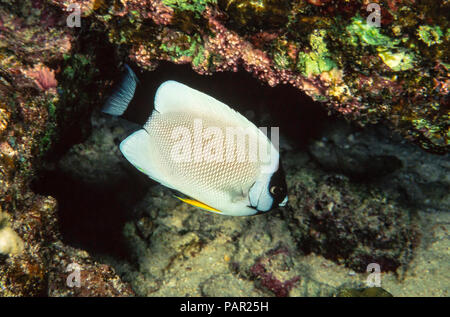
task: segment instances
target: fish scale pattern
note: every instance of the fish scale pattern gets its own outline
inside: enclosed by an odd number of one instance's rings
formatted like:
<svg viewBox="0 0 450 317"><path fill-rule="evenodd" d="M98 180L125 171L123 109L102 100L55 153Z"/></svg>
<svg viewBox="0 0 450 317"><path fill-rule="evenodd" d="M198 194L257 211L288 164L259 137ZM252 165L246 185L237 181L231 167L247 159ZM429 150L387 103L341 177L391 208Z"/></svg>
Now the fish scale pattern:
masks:
<svg viewBox="0 0 450 317"><path fill-rule="evenodd" d="M250 156L247 152L249 148L249 141L245 145L245 150L242 152L238 150L238 142L234 142L234 147L230 147L235 155L232 160L230 156L225 143L226 132L229 122L205 118L196 118L186 113L170 113L166 114L154 113L145 128L151 137L153 144L152 148L159 154L160 165L164 173L170 177L169 182L177 188L183 188L182 193L215 206L219 206L229 202L236 197L245 196L258 175L260 168L260 162L250 160ZM222 135L222 139L216 134L210 135L206 132L209 128ZM195 122L201 125L201 129L195 129ZM200 136L200 142L195 142L195 138ZM200 134L193 131L203 131ZM220 139L220 143L213 143Z"/></svg>

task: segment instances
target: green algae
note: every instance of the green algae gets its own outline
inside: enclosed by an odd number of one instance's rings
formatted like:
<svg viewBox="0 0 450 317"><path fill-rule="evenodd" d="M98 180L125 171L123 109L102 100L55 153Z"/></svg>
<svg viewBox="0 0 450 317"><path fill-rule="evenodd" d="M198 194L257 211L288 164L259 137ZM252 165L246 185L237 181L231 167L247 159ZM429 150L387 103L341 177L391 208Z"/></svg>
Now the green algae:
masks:
<svg viewBox="0 0 450 317"><path fill-rule="evenodd" d="M224 27L266 54L273 62L265 75L273 82L278 82L277 70L289 70L288 76L318 79L328 88L323 97L311 92L317 99L333 102L338 112L347 107L346 116L359 122L363 125L386 118L407 137L420 138L419 144L425 148L438 150L447 136L442 124L443 107L438 110L428 105L436 100L430 100L422 103L401 101L400 96L405 93L412 99L420 99L419 92L425 88L427 98L432 98L433 92L442 95L443 88L437 91L431 77L436 77L438 87L445 87L443 71L439 70L439 78L435 76L436 68L432 68L435 61L448 68L449 63L447 51L449 34L448 22L442 19L442 6L430 1L409 6L398 4L398 10L390 11L393 21L383 22L383 27L377 28L366 23L365 16L351 5L331 4L314 5L305 1L300 2L267 0L244 1L238 0L162 0L161 4L174 10L167 12L168 19L163 23L152 13L140 16L131 5L126 16L115 16L112 10L94 11L98 19L106 25L112 43L118 44L124 57L126 48L131 46L140 67L152 70L160 59L178 63L190 63L195 70L203 74L214 72L230 60L226 56L233 51L206 45L211 37L224 36L213 31L210 21L217 20ZM411 120L426 118L429 128L425 132L416 130ZM334 69L341 71L343 78L333 78L321 75ZM433 141L423 135L440 130L433 138L437 143L423 146L423 142ZM359 100L349 107L346 103L351 100ZM342 89L341 79L349 89ZM243 59L235 59L239 64Z"/></svg>
<svg viewBox="0 0 450 317"><path fill-rule="evenodd" d="M66 124L71 121L70 118L75 110L79 111L91 103L91 97L87 88L94 79L94 77L98 72L91 59L88 55L76 53L72 55L68 54L63 54L63 70L58 79L58 98L46 100L39 107L47 109L48 119L45 129L41 134L38 144L38 155L42 158L49 152L54 144L60 141L61 134L65 127L61 126L60 122L66 122ZM73 107L67 107L67 105L73 105Z"/></svg>
<svg viewBox="0 0 450 317"><path fill-rule="evenodd" d="M39 141L38 146L39 156L42 157L49 151L53 142L57 137L57 107L52 100L48 100L44 106L41 107L47 108L48 116L48 121L46 125L46 128L43 133Z"/></svg>
<svg viewBox="0 0 450 317"><path fill-rule="evenodd" d="M351 22L346 28L346 30L349 35L349 42L354 46L381 46L387 48L392 48L396 46L401 41L392 39L388 36L381 33L379 28L370 25L364 20L359 16L352 18Z"/></svg>
<svg viewBox="0 0 450 317"><path fill-rule="evenodd" d="M289 50L289 43L285 37L281 37L281 38L276 39L273 45L273 60L276 66L280 69L291 69L295 68L295 61L291 56L290 57L288 52Z"/></svg>
<svg viewBox="0 0 450 317"><path fill-rule="evenodd" d="M315 75L321 74L322 72L329 71L332 69L337 67L336 63L331 59L332 53L328 49L325 40L326 30L315 30L310 36L310 41L311 51L306 53L307 52L300 52L298 56L299 60L297 64L297 69L301 72L306 76Z"/></svg>
<svg viewBox="0 0 450 317"><path fill-rule="evenodd" d="M376 50L378 50L378 56L382 59L384 63L388 66L394 71L403 71L411 69L414 67L415 57L412 53L405 49L399 49L396 51L380 48Z"/></svg>
<svg viewBox="0 0 450 317"><path fill-rule="evenodd" d="M187 11L195 13L196 17L200 17L201 13L205 10L208 5L213 5L217 3L217 0L162 0L163 4L164 4L174 9L181 11Z"/></svg>
<svg viewBox="0 0 450 317"><path fill-rule="evenodd" d="M438 26L421 25L418 30L417 33L418 37L429 47L436 44L440 44L444 41L442 39L443 33L440 27Z"/></svg>
<svg viewBox="0 0 450 317"><path fill-rule="evenodd" d="M360 17L355 17L350 24L346 27L346 31L350 36L348 40L353 46L372 47L376 47L379 56L386 65L394 71L403 71L411 69L414 67L414 62L416 58L413 52L405 48L397 48L401 41L398 39L393 39L388 36L381 33L379 28L372 26L367 23Z"/></svg>
<svg viewBox="0 0 450 317"><path fill-rule="evenodd" d="M54 139L57 135L56 130L55 131L56 126L53 122L52 124L49 124L47 129L44 133L40 140L39 145L39 156L44 156L49 150L52 144Z"/></svg>
<svg viewBox="0 0 450 317"><path fill-rule="evenodd" d="M59 81L61 82L61 101L64 103L88 103L90 98L87 91L81 88L86 87L87 83L91 82L98 73L98 69L94 65L89 55L78 53L72 55L66 54L64 56L62 77Z"/></svg>
<svg viewBox="0 0 450 317"><path fill-rule="evenodd" d="M315 75L321 74L323 72L328 71L336 67L336 65L333 60L326 56L318 54L314 52L307 53L301 52L299 55L299 62L297 66L300 71L306 76Z"/></svg>
<svg viewBox="0 0 450 317"><path fill-rule="evenodd" d="M273 59L274 57L274 62L277 67L281 69L289 69L292 64L292 63L289 58L285 52L280 51L275 53Z"/></svg>
<svg viewBox="0 0 450 317"><path fill-rule="evenodd" d="M180 34L177 41L169 43L161 43L158 48L163 52L169 54L170 58L175 61L181 58L186 57L192 58L192 64L196 67L203 63L206 59L205 52L201 38L199 35L190 36L185 34Z"/></svg>

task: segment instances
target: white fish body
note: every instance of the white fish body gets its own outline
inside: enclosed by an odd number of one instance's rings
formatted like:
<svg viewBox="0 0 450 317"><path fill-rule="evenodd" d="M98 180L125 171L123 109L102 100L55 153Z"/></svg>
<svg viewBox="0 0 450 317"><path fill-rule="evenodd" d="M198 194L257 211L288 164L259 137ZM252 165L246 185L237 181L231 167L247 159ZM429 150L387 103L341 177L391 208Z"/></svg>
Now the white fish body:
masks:
<svg viewBox="0 0 450 317"><path fill-rule="evenodd" d="M142 172L161 184L184 194L187 198L182 200L209 211L233 216L250 215L269 210L274 206L274 198L269 187L272 177L279 167L279 154L265 134L247 119L226 105L207 95L175 81L166 81L156 91L153 113L142 129L137 131L121 142L120 149L126 159ZM251 159L249 153L256 149L249 144L252 137L256 142L259 151L263 150L270 154L270 160L262 161L260 157ZM241 153L237 148L237 138L230 138L230 132L246 131L245 149ZM277 203L282 206L288 201L284 191L283 196ZM231 139L233 143L226 143Z"/></svg>

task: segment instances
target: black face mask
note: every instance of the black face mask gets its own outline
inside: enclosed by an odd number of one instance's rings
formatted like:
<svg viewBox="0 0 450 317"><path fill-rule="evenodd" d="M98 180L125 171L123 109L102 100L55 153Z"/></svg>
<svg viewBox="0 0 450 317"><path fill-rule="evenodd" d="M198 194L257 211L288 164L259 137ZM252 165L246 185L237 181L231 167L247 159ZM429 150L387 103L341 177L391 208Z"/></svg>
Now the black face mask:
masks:
<svg viewBox="0 0 450 317"><path fill-rule="evenodd" d="M276 207L283 201L287 194L287 186L285 178L285 173L280 160L278 169L272 176L269 185L269 192L272 197L274 201L273 202L272 208Z"/></svg>

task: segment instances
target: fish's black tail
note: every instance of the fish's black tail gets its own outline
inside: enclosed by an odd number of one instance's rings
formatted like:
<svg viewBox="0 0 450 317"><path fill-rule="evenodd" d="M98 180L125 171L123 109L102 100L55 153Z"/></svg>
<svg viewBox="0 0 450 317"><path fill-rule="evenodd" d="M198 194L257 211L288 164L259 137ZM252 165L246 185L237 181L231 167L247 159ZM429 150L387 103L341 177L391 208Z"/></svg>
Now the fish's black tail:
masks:
<svg viewBox="0 0 450 317"><path fill-rule="evenodd" d="M139 81L136 75L130 67L125 63L125 72L118 87L108 99L102 109L102 112L115 116L121 116L127 109L129 104L133 98L136 88L138 81Z"/></svg>

